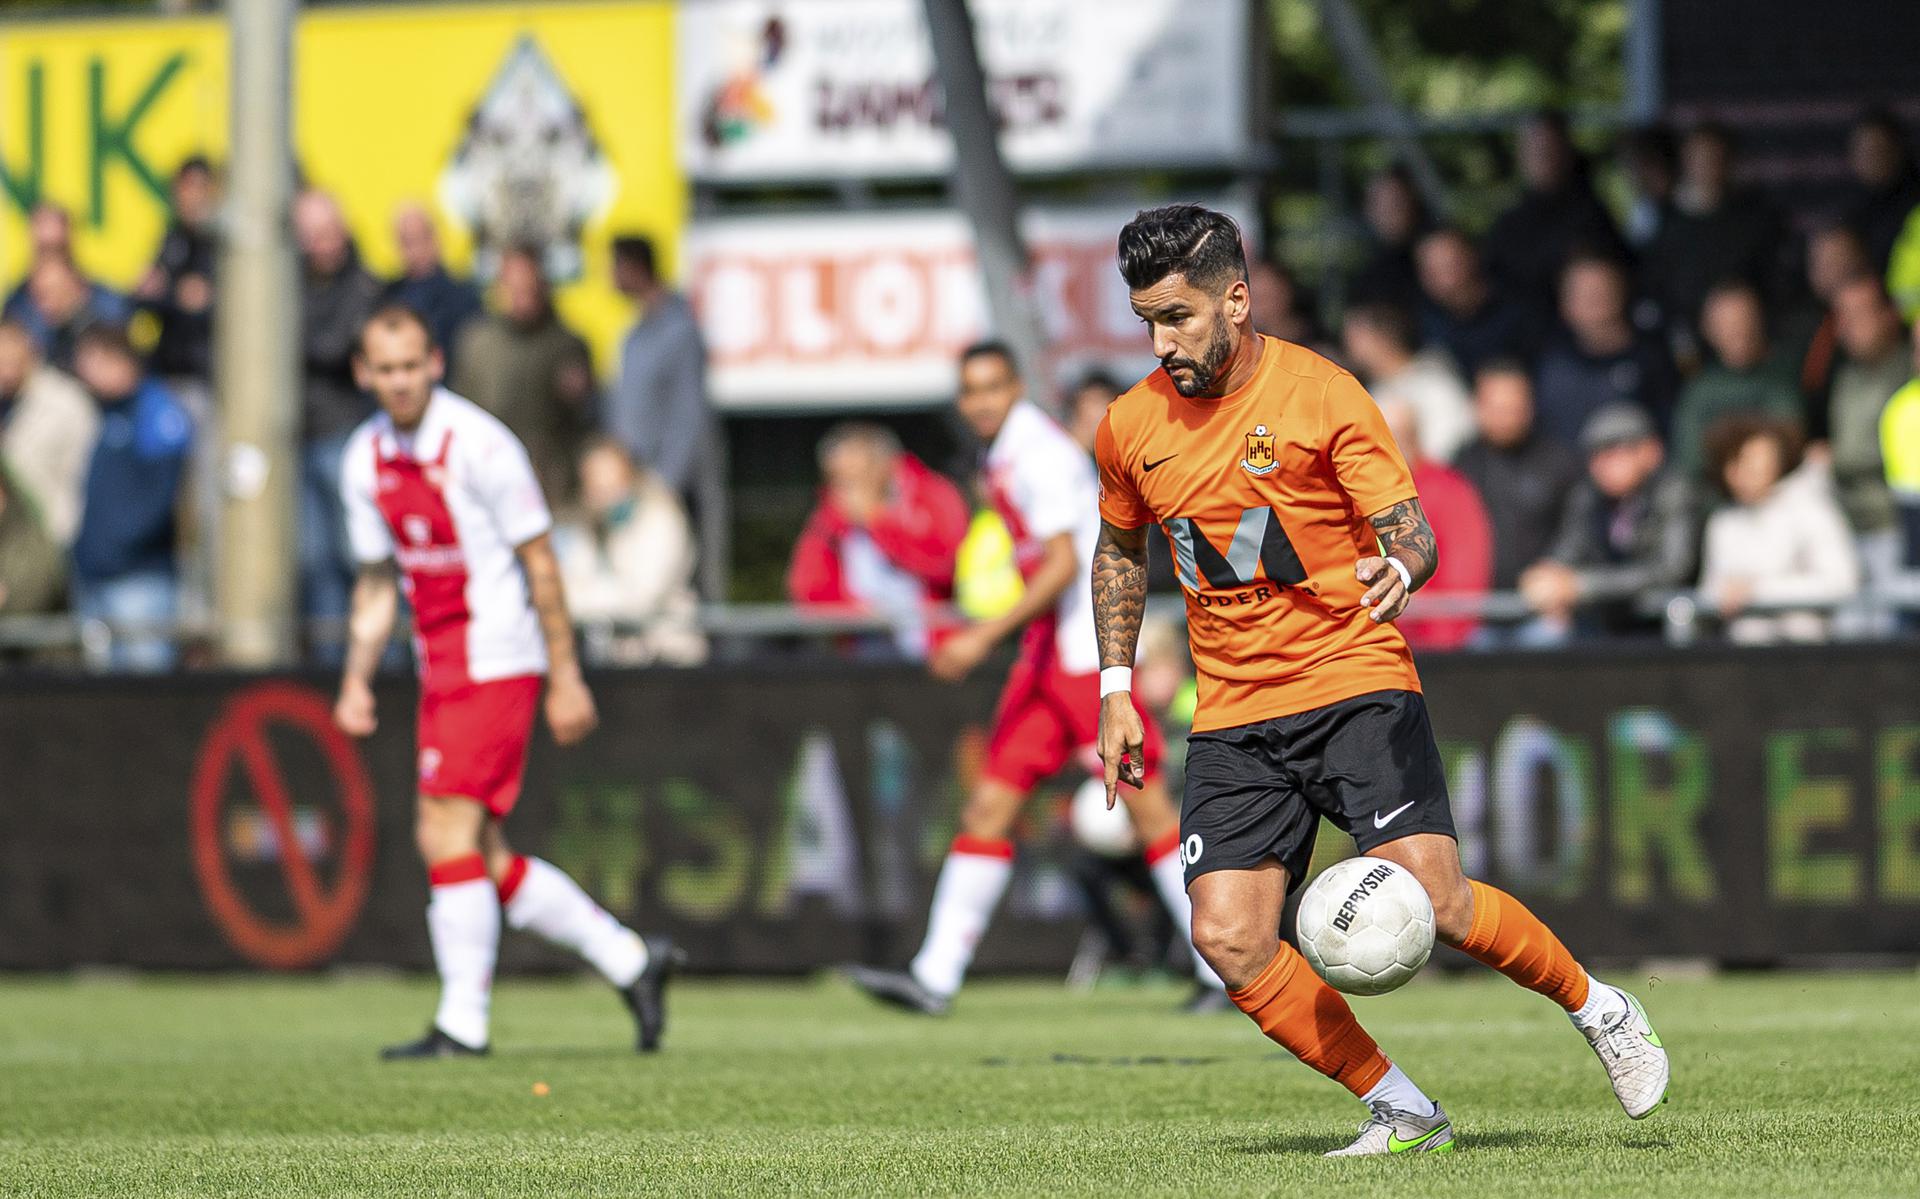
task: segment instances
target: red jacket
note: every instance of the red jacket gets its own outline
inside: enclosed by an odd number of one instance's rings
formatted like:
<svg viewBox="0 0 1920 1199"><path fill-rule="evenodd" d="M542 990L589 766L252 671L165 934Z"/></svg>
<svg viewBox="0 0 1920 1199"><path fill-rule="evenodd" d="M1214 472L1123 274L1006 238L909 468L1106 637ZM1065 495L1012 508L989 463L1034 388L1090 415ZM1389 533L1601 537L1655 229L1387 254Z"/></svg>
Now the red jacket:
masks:
<svg viewBox="0 0 1920 1199"><path fill-rule="evenodd" d="M1422 507L1435 534L1438 551L1438 568L1410 606L1409 615L1397 622L1410 644L1419 650L1457 649L1471 641L1480 623L1473 617L1418 617L1421 598L1447 594L1485 594L1490 590L1493 574L1492 530L1483 502L1472 482L1454 469L1435 462L1422 462L1411 469Z"/></svg>
<svg viewBox="0 0 1920 1199"><path fill-rule="evenodd" d="M952 597L957 552L968 530L971 512L959 488L910 454L902 453L896 466L888 505L865 531L888 561L920 581L925 601L940 602ZM790 598L801 605L845 605L859 602L846 588L840 544L854 528L824 489L794 549L785 584Z"/></svg>

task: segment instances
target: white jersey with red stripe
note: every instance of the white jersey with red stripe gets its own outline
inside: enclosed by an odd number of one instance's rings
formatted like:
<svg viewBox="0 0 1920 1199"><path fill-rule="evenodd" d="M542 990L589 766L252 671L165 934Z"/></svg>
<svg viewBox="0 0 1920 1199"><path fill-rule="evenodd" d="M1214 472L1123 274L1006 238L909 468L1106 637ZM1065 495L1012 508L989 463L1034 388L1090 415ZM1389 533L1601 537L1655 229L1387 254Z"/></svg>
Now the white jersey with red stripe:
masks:
<svg viewBox="0 0 1920 1199"><path fill-rule="evenodd" d="M1079 571L1058 600L1053 616L1057 662L1063 672L1076 675L1098 671L1099 661L1091 596L1091 563L1100 528L1097 478L1092 460L1061 425L1032 402L1023 400L1014 405L986 454L984 471L989 492L1014 541L1016 561L1024 577L1030 575L1043 558L1045 543L1061 533L1071 534Z"/></svg>
<svg viewBox="0 0 1920 1199"><path fill-rule="evenodd" d="M341 485L353 555L364 564L395 560L401 573L401 585L414 610L416 656L424 683L433 689L545 673L546 646L516 549L551 529L551 516L524 446L496 417L443 387L435 391L416 430L399 431L382 411L357 428L346 449Z"/></svg>

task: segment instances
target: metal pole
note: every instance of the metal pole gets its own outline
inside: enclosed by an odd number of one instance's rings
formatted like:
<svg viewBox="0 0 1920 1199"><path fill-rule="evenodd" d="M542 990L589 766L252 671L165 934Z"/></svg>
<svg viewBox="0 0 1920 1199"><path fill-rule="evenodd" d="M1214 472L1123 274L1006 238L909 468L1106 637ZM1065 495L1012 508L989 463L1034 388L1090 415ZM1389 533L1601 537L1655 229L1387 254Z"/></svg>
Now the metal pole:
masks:
<svg viewBox="0 0 1920 1199"><path fill-rule="evenodd" d="M1663 40L1663 6L1661 0L1629 0L1625 47L1626 115L1631 122L1649 124L1659 119L1664 103Z"/></svg>
<svg viewBox="0 0 1920 1199"><path fill-rule="evenodd" d="M972 223L993 329L1011 348L1033 397L1050 403L1044 329L1033 297L1027 252L1018 227L1019 201L1018 189L1002 158L966 0L923 0L938 79L945 97L945 118L955 146L955 162L948 188Z"/></svg>
<svg viewBox="0 0 1920 1199"><path fill-rule="evenodd" d="M1394 97L1387 75L1367 28L1348 0L1317 0L1322 24L1351 82L1366 99L1369 107L1384 120L1399 155L1407 166L1426 204L1436 215L1444 217L1450 208L1446 186L1422 143L1416 138L1413 125Z"/></svg>
<svg viewBox="0 0 1920 1199"><path fill-rule="evenodd" d="M299 394L297 274L289 222L294 175L291 131L294 0L229 0L231 94L229 186L224 217L217 332L217 382L226 452L222 462L226 498L217 590L223 655L230 664L260 668L290 662L293 648L297 415Z"/></svg>

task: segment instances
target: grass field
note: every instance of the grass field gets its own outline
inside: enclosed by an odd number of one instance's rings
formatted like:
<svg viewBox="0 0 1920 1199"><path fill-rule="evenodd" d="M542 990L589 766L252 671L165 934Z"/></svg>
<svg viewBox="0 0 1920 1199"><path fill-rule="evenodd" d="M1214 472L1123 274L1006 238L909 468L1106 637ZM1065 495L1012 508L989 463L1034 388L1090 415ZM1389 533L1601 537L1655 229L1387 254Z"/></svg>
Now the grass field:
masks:
<svg viewBox="0 0 1920 1199"><path fill-rule="evenodd" d="M1454 1115L1460 1148L1452 1157L1326 1162L1317 1155L1347 1139L1364 1112L1340 1089L1280 1055L1238 1015L1186 1019L1168 1013L1180 992L1159 986L1075 995L1039 982L972 986L951 1019L936 1023L876 1009L835 979L811 984L693 983L679 987L666 1052L644 1060L627 1051L627 1016L605 989L582 981L506 981L496 998L495 1055L483 1061L381 1065L374 1047L420 1029L434 994L426 981L376 978L306 979L0 980L0 1195L694 1195L784 1193L996 1194L1233 1193L1505 1197L1912 1195L1920 1188L1920 981L1910 974L1761 976L1638 983L1676 1063L1672 1103L1643 1124L1621 1116L1590 1053L1556 1009L1494 977L1427 981L1357 1006L1384 1044Z"/></svg>

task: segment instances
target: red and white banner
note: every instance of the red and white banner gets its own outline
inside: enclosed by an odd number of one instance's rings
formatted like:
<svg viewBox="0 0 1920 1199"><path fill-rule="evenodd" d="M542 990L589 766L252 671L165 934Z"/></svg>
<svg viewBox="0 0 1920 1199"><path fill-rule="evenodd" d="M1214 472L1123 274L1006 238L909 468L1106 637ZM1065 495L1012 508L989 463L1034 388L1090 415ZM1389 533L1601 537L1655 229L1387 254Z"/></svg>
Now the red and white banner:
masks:
<svg viewBox="0 0 1920 1199"><path fill-rule="evenodd" d="M696 224L687 232L685 272L710 353L710 388L717 405L738 410L777 408L831 409L938 402L952 395L956 353L988 333L987 307L968 222L953 212L722 219ZM1144 328L1130 308L1114 255L1117 235L1136 207L1030 211L1024 229L1033 261L1035 302L1044 319L1056 384L1095 364L1128 381L1154 367Z"/></svg>

